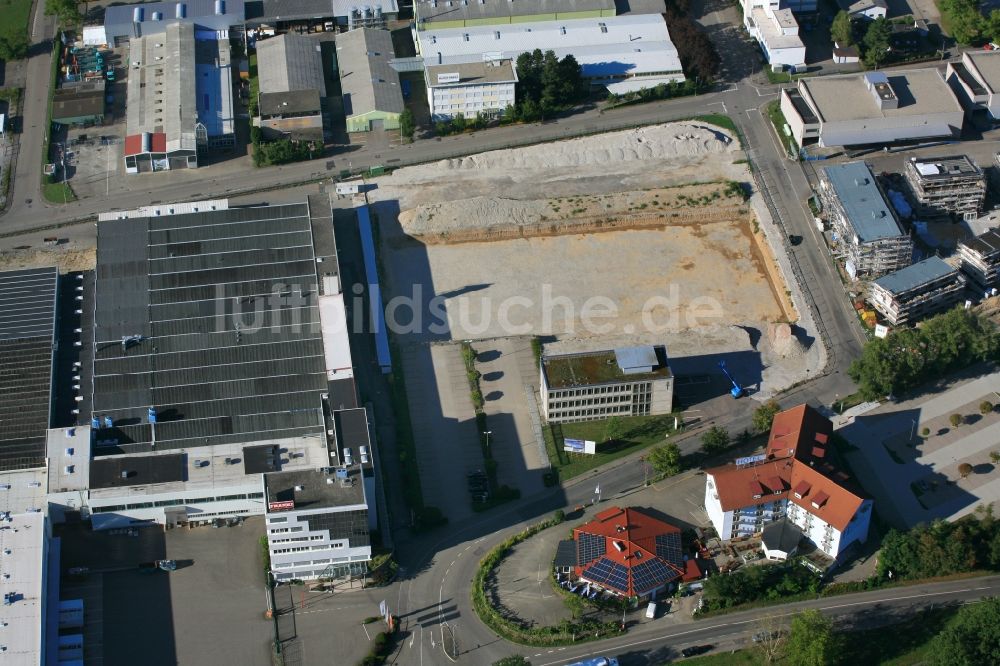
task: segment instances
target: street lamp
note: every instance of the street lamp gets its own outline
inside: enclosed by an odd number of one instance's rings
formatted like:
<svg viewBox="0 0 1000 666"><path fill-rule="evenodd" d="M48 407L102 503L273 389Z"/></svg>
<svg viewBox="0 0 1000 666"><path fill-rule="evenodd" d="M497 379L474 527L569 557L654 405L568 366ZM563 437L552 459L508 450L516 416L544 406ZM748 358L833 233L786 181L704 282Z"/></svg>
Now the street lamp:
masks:
<svg viewBox="0 0 1000 666"><path fill-rule="evenodd" d="M492 433L491 429L486 431L482 431L482 433L485 437L486 457L488 458L490 457L489 446L489 438Z"/></svg>

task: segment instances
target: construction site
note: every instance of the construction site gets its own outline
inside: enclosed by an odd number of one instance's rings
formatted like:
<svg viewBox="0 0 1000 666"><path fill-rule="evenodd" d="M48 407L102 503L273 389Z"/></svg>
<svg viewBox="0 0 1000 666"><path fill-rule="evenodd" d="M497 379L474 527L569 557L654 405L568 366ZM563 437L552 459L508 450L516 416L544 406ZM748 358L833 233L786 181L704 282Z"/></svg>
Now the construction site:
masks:
<svg viewBox="0 0 1000 666"><path fill-rule="evenodd" d="M958 155L923 159L912 157L905 162L904 175L914 201L915 212L919 220L945 220L953 218L965 220L976 220L982 211L987 189L987 180L983 170L967 155Z"/></svg>
<svg viewBox="0 0 1000 666"><path fill-rule="evenodd" d="M494 339L515 335L543 336L547 353L587 351L639 344L666 344L670 359L709 358L714 354L745 353L754 359L755 386L763 397L791 385L822 364L822 352L809 335L810 322L802 322L796 287L786 284L780 264L787 261L771 220L760 220L746 184L750 179L739 143L718 127L688 121L516 149L503 150L403 169L379 179L368 196L379 225L385 298L411 298L424 326L409 326L400 342Z"/></svg>

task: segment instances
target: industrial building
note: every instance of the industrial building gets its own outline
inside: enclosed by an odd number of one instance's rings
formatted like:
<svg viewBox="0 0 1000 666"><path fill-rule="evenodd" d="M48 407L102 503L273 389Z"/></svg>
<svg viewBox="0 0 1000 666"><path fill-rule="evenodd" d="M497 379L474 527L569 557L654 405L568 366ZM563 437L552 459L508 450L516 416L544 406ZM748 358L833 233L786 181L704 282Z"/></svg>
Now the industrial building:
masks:
<svg viewBox="0 0 1000 666"><path fill-rule="evenodd" d="M367 573L367 562L372 558L369 531L377 526L374 504L375 484L367 412L363 407L334 412L335 449L341 465L316 469L263 474L264 493L267 503L265 516L272 572L276 580L331 578L335 579L359 577Z"/></svg>
<svg viewBox="0 0 1000 666"><path fill-rule="evenodd" d="M503 60L516 60L520 54L538 49L553 52L559 59L571 54L581 66L582 76L593 85L606 87L610 92L622 93L676 81L685 81L677 50L671 40L663 17L658 14L628 14L595 18L571 18L556 20L546 16L529 17L529 22L481 24L447 28L435 23L420 27L414 33L416 48L426 67Z"/></svg>
<svg viewBox="0 0 1000 666"><path fill-rule="evenodd" d="M958 136L963 125L964 111L940 73L934 68L828 76L798 80L796 88L786 88L781 91L781 110L798 145L817 144L824 147L890 143L900 141Z"/></svg>
<svg viewBox="0 0 1000 666"><path fill-rule="evenodd" d="M104 79L99 79L74 84L64 83L62 87L55 89L52 102L52 121L64 125L88 126L103 123L105 112L106 83Z"/></svg>
<svg viewBox="0 0 1000 666"><path fill-rule="evenodd" d="M573 540L560 543L560 551L566 553L558 564L573 573L573 579L566 582L586 586L591 592L606 591L619 597L647 599L665 591L669 585L682 578L686 569L679 528L633 507L621 508L614 506L597 513L593 520L573 529Z"/></svg>
<svg viewBox="0 0 1000 666"><path fill-rule="evenodd" d="M743 23L748 32L759 44L767 61L772 68L779 71L787 67L794 68L805 65L806 48L799 34L799 25L791 9L784 5L766 0L743 0Z"/></svg>
<svg viewBox="0 0 1000 666"><path fill-rule="evenodd" d="M83 32L84 44L119 46L132 39L145 36L162 35L170 24L179 23L198 26L201 30L218 33L222 39L228 39L228 31L242 31L245 20L244 0L184 0L175 1L112 5L105 9L104 24L99 26L85 26Z"/></svg>
<svg viewBox="0 0 1000 666"><path fill-rule="evenodd" d="M47 431L49 511L58 518L75 511L96 529L154 523L172 525L209 522L224 517L265 514L268 506L261 475L308 474L330 467L350 467L348 442L364 437L366 451L358 449L357 461L370 463L366 421L341 410L358 411L336 254L328 213L312 216L309 203L233 208L223 200L161 206L104 215L98 223L97 271L92 294L83 303L92 339L85 349L81 386L93 387L80 398L81 426ZM369 471L360 474L363 502L375 526L374 479Z"/></svg>
<svg viewBox="0 0 1000 666"><path fill-rule="evenodd" d="M974 238L960 242L958 248L958 256L961 261L961 270L970 282L970 286L980 292L993 291L1000 287L1000 229L994 228Z"/></svg>
<svg viewBox="0 0 1000 666"><path fill-rule="evenodd" d="M777 413L774 418L765 453L738 459L734 463L706 470L705 508L718 535L723 541L765 533L765 546L773 559L785 559L797 549L800 543L810 542L833 563L852 544L867 540L873 502L840 470L831 465L827 458L833 427L830 421L807 404Z"/></svg>
<svg viewBox="0 0 1000 666"><path fill-rule="evenodd" d="M162 33L131 39L130 44L130 69L127 86L127 111L124 155L126 174L198 167L200 152L233 147L235 123L232 93L232 73L228 38L220 38L217 32L199 30L193 23L170 22Z"/></svg>
<svg viewBox="0 0 1000 666"><path fill-rule="evenodd" d="M285 34L257 42L257 59L259 91L257 124L269 139L283 136L294 139L322 141L324 133L322 107L322 102L326 95L326 86L321 57L320 42L307 36L294 34Z"/></svg>
<svg viewBox="0 0 1000 666"><path fill-rule="evenodd" d="M614 416L657 415L671 413L674 379L669 366L665 346L640 346L593 352L545 355L541 360L541 397L544 418L551 423L597 420Z"/></svg>
<svg viewBox="0 0 1000 666"><path fill-rule="evenodd" d="M500 60L448 65L434 65L425 67L425 80L431 117L434 121L449 119L461 114L467 118L474 118L478 113L491 118L501 115L505 109L515 103L516 70L511 60Z"/></svg>
<svg viewBox="0 0 1000 666"><path fill-rule="evenodd" d="M987 182L984 172L972 159L965 155L925 158L912 157L905 163L904 174L915 202L916 215L923 220L935 220L953 218L973 220L979 217L986 196Z"/></svg>
<svg viewBox="0 0 1000 666"><path fill-rule="evenodd" d="M338 35L336 42L337 58L340 75L344 110L348 132L367 132L379 127L388 130L399 130L399 117L405 109L398 74L389 63L394 57L392 40L390 31L370 28L360 28Z"/></svg>
<svg viewBox="0 0 1000 666"><path fill-rule="evenodd" d="M962 300L966 281L956 269L938 257L931 257L912 265L884 276L870 283L868 300L890 325L897 326L915 323L919 320L950 308Z"/></svg>
<svg viewBox="0 0 1000 666"><path fill-rule="evenodd" d="M853 278L863 277L872 278L908 266L911 262L913 247L909 235L900 227L892 208L868 165L863 162L850 162L820 169L820 195L826 216L836 232L837 254L844 260L846 272Z"/></svg>
<svg viewBox="0 0 1000 666"><path fill-rule="evenodd" d="M0 272L0 368L0 443L0 470L17 470L44 467L46 431L49 427L56 341L56 316L58 273L54 267Z"/></svg>
<svg viewBox="0 0 1000 666"><path fill-rule="evenodd" d="M542 20L563 21L581 19L614 17L617 13L615 0L545 0L541 2L529 0L413 0L416 30L434 30L480 26L510 25ZM636 0L638 4L648 4L652 13L664 13L664 3L645 0Z"/></svg>
<svg viewBox="0 0 1000 666"><path fill-rule="evenodd" d="M949 62L946 72L947 80L966 109L973 115L984 115L991 121L1000 120L1000 51L985 51L969 50L963 52L961 62Z"/></svg>
<svg viewBox="0 0 1000 666"><path fill-rule="evenodd" d="M307 32L352 30L363 27L386 28L389 21L395 21L399 12L397 0L369 0L362 2L355 0L247 0L245 9L248 35L261 34L272 34L276 32Z"/></svg>

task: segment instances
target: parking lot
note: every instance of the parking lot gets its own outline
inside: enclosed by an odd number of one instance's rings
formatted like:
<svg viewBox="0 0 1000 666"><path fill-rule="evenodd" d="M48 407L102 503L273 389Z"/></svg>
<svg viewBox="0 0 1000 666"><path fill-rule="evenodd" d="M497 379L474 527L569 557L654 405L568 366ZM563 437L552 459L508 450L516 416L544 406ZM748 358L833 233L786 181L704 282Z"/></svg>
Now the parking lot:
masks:
<svg viewBox="0 0 1000 666"><path fill-rule="evenodd" d="M863 487L875 496L877 510L893 525L906 528L938 518L955 519L971 512L979 505L1000 500L1000 474L991 459L991 451L1000 450L1000 412L980 413L979 406L982 401L999 403L1000 372L976 377L966 377L944 390L897 403L889 403L849 421L838 431L856 448L847 455ZM964 422L956 428L950 422L952 413L960 415ZM964 464L971 465L971 471L964 477L960 468Z"/></svg>
<svg viewBox="0 0 1000 666"><path fill-rule="evenodd" d="M157 664L225 664L268 665L272 625L264 616L266 605L259 540L263 532L263 518L255 517L236 527L163 530L155 526L137 530L135 536L92 531L82 524L65 526L56 531L62 538L62 570L79 567L90 569L85 575L66 576L62 598L84 598L88 638L85 647L85 663L109 665ZM169 558L177 561L177 571L144 573L137 568L140 563Z"/></svg>

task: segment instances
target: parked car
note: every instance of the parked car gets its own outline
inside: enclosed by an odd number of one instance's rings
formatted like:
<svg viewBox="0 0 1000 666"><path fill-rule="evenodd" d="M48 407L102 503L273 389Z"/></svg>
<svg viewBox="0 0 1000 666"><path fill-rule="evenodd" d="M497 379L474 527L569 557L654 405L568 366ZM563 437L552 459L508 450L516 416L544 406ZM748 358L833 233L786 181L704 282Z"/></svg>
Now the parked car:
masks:
<svg viewBox="0 0 1000 666"><path fill-rule="evenodd" d="M712 650L714 646L712 645L701 645L697 646L691 646L683 649L681 653L683 657L689 657L703 654Z"/></svg>
<svg viewBox="0 0 1000 666"><path fill-rule="evenodd" d="M658 608L658 605L656 601L651 601L647 606L645 617L648 619L655 619Z"/></svg>

